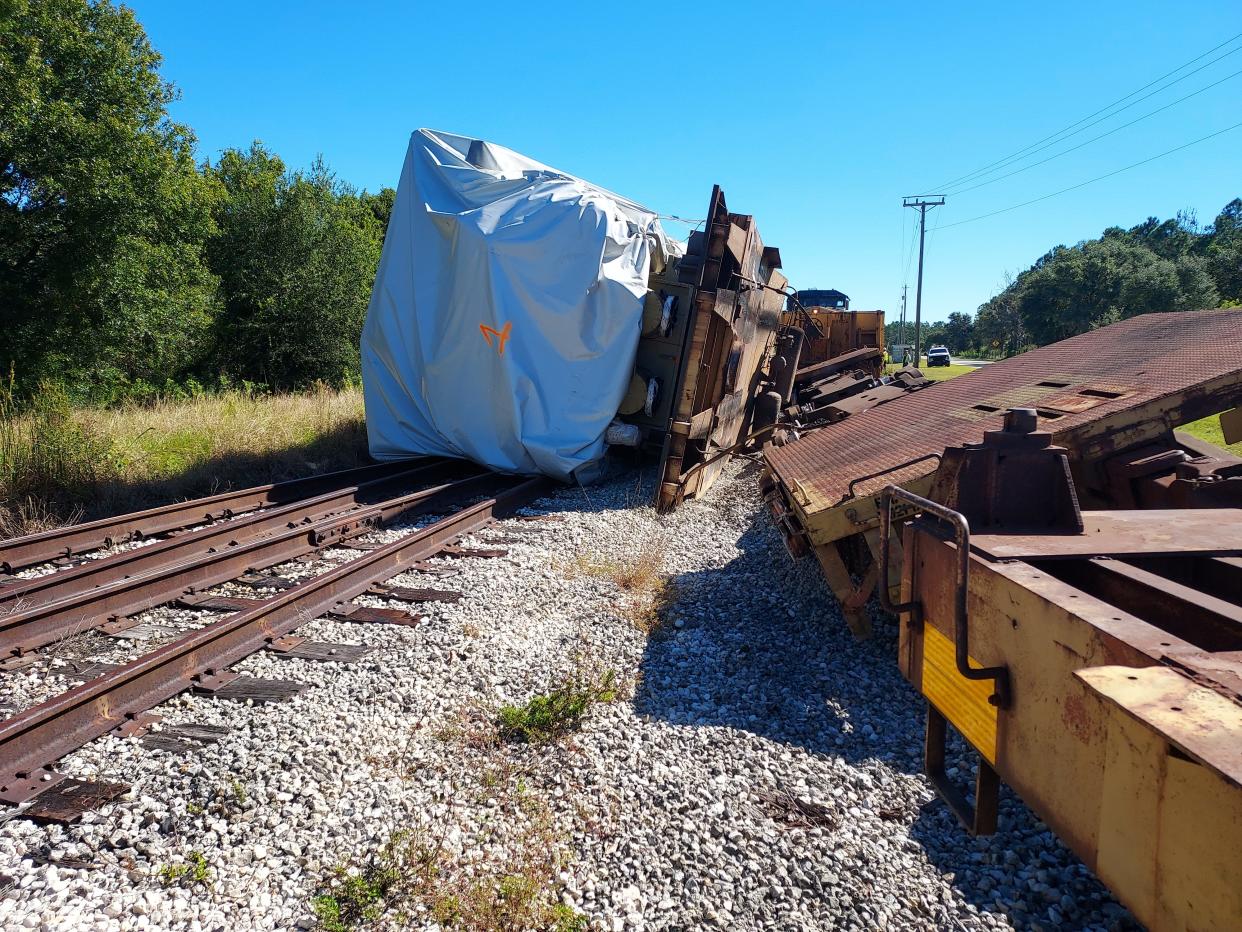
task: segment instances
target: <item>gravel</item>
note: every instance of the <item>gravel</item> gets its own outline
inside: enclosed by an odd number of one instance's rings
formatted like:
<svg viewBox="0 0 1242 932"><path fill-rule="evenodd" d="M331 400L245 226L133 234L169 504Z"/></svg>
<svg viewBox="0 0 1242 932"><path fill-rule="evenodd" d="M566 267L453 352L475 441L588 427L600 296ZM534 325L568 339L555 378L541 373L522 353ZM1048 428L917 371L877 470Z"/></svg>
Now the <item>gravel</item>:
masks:
<svg viewBox="0 0 1242 932"><path fill-rule="evenodd" d="M0 824L0 929L256 929L316 927L313 900L337 869L364 870L391 836L418 838L440 851L446 877L551 864L546 891L602 929L849 929L1134 928L1133 919L1027 808L1005 790L997 835L970 839L921 777L922 705L895 666L895 626L877 613L872 641L855 642L811 561L790 561L758 498L756 466L739 460L705 497L663 517L650 508L651 476L629 472L587 489L565 489L536 507L563 520L501 523L464 541L476 547L505 535L506 558L441 561L455 576L403 575L396 584L461 590L462 601L418 606L428 618L415 627L313 620L297 633L316 640L371 646L362 660L339 665L256 654L233 668L250 676L295 680L309 687L287 702L254 705L186 694L159 707L163 728L187 722L227 727L221 740L186 753L151 749L138 739L102 738L61 761L57 768L76 777L122 781L133 788L125 797L64 828L11 819ZM490 726L500 705L523 702L575 676L597 679L610 670L621 695L590 707L578 730L549 745L497 744ZM602 567L641 555L650 555L673 580L661 627L648 636L633 619L643 594L623 591ZM18 709L70 685L63 656L40 667L0 675L0 701ZM74 654L118 662L155 644L83 636ZM437 928L423 902L394 904L373 927ZM219 615L165 607L141 618L184 632ZM313 573L358 553L330 550L319 563L283 566L285 576ZM171 881L180 865L205 867L205 882ZM958 746L955 763L966 781L971 762ZM375 541L409 532L406 526L378 532ZM364 605L406 607L368 595Z"/></svg>

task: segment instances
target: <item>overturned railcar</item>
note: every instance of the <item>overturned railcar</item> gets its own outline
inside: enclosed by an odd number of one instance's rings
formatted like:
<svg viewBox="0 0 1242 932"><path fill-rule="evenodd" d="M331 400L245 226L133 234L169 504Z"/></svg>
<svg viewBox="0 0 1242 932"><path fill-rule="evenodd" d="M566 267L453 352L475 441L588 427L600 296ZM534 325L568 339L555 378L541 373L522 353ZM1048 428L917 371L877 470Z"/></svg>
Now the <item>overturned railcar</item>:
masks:
<svg viewBox="0 0 1242 932"><path fill-rule="evenodd" d="M411 137L362 337L363 382L371 454L380 461L429 454L471 459L499 472L548 475L566 481L590 481L610 445L643 448L659 459L658 505L666 509L710 486L731 450L748 435L756 396L768 385L785 285L777 250L763 245L752 217L728 212L721 188L713 188L706 221L685 246L667 238L654 211L490 142L422 129Z"/></svg>

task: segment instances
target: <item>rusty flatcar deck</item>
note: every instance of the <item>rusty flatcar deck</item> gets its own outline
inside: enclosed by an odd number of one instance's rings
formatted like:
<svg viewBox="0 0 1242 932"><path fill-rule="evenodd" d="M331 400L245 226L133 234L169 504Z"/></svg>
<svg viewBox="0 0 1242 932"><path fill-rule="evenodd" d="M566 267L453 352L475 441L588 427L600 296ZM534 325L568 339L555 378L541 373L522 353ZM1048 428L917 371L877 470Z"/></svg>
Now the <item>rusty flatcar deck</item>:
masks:
<svg viewBox="0 0 1242 932"><path fill-rule="evenodd" d="M935 467L934 455L951 446L982 441L984 430L999 428L1006 408L1031 406L1040 412L1040 429L1053 431L1056 443L1069 447L1071 459L1082 459L1152 439L1181 424L1237 405L1242 399L1242 308L1211 311L1155 314L1138 317L993 364L829 426L765 455L769 468L815 544L839 539L873 525L874 506L856 510L852 521L817 520L819 515L856 505L890 483L911 484L930 476Z"/></svg>

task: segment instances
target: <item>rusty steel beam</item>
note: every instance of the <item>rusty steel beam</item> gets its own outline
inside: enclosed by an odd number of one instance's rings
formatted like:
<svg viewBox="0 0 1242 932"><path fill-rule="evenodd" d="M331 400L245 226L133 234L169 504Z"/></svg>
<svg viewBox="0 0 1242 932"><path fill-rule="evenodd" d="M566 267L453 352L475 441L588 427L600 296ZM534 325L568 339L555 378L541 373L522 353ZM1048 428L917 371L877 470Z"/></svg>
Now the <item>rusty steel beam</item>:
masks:
<svg viewBox="0 0 1242 932"><path fill-rule="evenodd" d="M1175 581L1162 575L1114 559L1089 559L1085 560L1031 562L1036 566L1077 588L1112 604L1210 652L1242 650L1242 606Z"/></svg>
<svg viewBox="0 0 1242 932"><path fill-rule="evenodd" d="M200 589L234 579L251 570L278 564L370 531L401 516L449 506L467 496L490 493L500 478L487 473L422 490L340 515L334 515L174 564L166 565L146 573L122 579L53 602L16 610L0 617L0 657L17 655L85 631L105 621L140 612Z"/></svg>
<svg viewBox="0 0 1242 932"><path fill-rule="evenodd" d="M385 463L233 491L16 538L0 542L0 570L11 574L27 567L139 537L166 532L276 504L284 504L397 473L410 468L414 461Z"/></svg>
<svg viewBox="0 0 1242 932"><path fill-rule="evenodd" d="M505 488L493 497L455 512L422 529L287 590L260 605L201 628L142 657L0 723L0 801L15 805L57 784L59 776L48 771L56 760L194 685L217 676L233 664L332 608L438 552L449 542L523 506L549 490L548 479L504 480Z"/></svg>
<svg viewBox="0 0 1242 932"><path fill-rule="evenodd" d="M72 568L29 579L16 581L0 590L0 612L5 610L3 603L19 600L23 609L87 593L122 578L133 577L206 554L218 553L264 534L282 531L363 505L376 503L418 482L445 478L452 471L463 473L461 464L450 461L436 461L415 468L278 507L257 510L231 520L102 558L90 560Z"/></svg>

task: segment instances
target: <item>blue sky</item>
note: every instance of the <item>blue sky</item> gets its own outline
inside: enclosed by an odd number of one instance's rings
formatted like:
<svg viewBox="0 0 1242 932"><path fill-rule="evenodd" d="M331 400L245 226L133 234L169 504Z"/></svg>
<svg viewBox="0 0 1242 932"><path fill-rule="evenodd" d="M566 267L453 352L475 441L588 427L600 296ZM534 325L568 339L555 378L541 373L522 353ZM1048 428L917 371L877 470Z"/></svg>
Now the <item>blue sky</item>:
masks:
<svg viewBox="0 0 1242 932"><path fill-rule="evenodd" d="M766 243L780 247L786 273L796 287L836 287L852 295L854 307L896 311L903 281L915 283L910 248L915 211L902 209L900 200L987 165L1074 122L1242 32L1238 0L1200 2L881 4L466 4L285 2L220 0L208 6L164 0L130 2L164 59L164 75L183 92L172 113L195 128L204 158L259 138L295 167L322 153L341 178L373 190L396 182L410 131L422 125L489 139L616 191L664 214L702 218L713 182L723 185L731 210L755 215ZM1204 223L1242 190L1242 128L1065 195L979 222L949 225L1096 177L1242 121L1242 75L1050 163L956 196L930 215L924 295L925 320L973 309L1050 247L1098 235L1103 228L1192 209ZM1030 160L1048 157L1242 69L1241 51ZM1192 67L1242 45L1239 39ZM684 238L686 227L670 222L668 231Z"/></svg>

